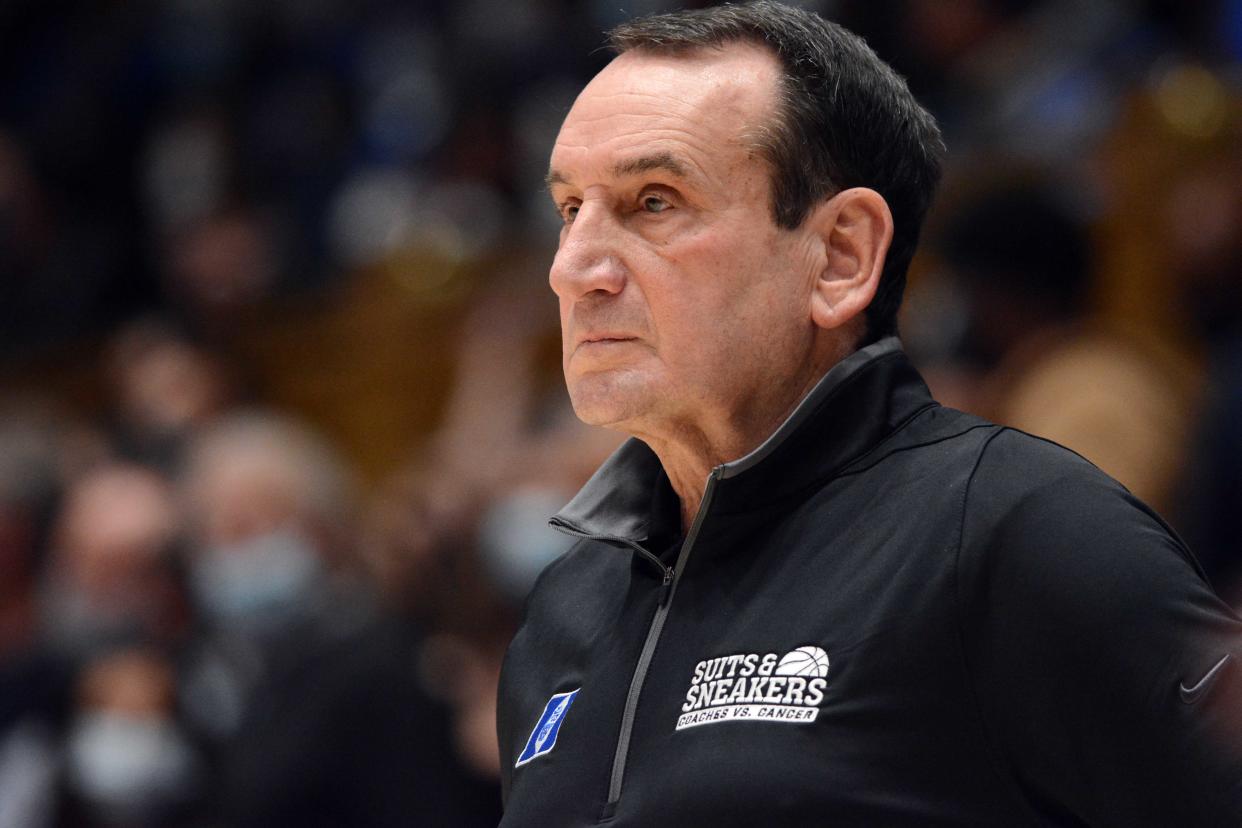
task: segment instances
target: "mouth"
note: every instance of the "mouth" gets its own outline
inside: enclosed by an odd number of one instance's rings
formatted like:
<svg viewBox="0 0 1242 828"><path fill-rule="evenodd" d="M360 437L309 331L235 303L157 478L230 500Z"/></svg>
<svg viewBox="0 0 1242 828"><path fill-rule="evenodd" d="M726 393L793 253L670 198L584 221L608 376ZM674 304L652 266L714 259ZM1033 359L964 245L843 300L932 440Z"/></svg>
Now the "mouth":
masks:
<svg viewBox="0 0 1242 828"><path fill-rule="evenodd" d="M578 346L627 342L635 340L635 337L609 333L607 334L591 334L581 337L578 342Z"/></svg>
<svg viewBox="0 0 1242 828"><path fill-rule="evenodd" d="M592 333L579 338L573 350L573 356L577 359L585 360L593 364L601 361L611 363L628 353L630 345L638 341L637 337L628 336L617 333Z"/></svg>

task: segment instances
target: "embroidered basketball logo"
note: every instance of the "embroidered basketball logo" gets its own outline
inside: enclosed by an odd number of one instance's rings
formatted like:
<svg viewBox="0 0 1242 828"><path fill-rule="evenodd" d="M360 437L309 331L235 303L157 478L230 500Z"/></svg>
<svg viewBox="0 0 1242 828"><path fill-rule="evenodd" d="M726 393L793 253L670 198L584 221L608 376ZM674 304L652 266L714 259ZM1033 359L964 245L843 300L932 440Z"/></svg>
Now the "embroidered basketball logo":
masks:
<svg viewBox="0 0 1242 828"><path fill-rule="evenodd" d="M827 675L829 663L828 656L824 650L815 646L802 646L782 657L776 666L775 675L780 676L806 676L822 678Z"/></svg>
<svg viewBox="0 0 1242 828"><path fill-rule="evenodd" d="M515 764L515 768L520 766L541 755L548 753L555 745L558 734L567 712L580 690L579 688L572 691L553 695L546 705L527 742Z"/></svg>
<svg viewBox="0 0 1242 828"><path fill-rule="evenodd" d="M728 721L758 721L796 723L808 723L816 720L826 687L829 662L828 654L818 646L804 645L781 656L775 653L760 654L754 653L723 656L699 662L695 667L690 686L676 724L676 730Z"/></svg>

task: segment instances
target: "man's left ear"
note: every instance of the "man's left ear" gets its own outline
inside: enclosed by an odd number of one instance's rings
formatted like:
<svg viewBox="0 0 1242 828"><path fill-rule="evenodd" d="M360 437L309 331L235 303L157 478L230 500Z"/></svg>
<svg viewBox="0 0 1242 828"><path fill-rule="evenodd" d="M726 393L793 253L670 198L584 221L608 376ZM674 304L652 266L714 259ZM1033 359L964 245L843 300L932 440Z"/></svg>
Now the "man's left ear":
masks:
<svg viewBox="0 0 1242 828"><path fill-rule="evenodd" d="M811 298L812 322L824 329L839 328L862 314L875 295L893 234L892 214L884 198L877 191L867 188L852 188L839 193L816 208L808 219L824 244L825 258L822 271L817 275Z"/></svg>

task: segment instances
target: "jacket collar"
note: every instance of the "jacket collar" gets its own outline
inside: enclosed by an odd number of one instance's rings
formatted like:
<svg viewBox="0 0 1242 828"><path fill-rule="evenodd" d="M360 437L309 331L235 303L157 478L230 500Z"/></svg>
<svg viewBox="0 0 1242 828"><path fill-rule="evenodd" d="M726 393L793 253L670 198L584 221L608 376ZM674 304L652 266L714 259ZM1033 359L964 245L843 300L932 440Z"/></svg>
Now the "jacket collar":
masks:
<svg viewBox="0 0 1242 828"><path fill-rule="evenodd" d="M888 337L858 350L831 368L773 434L749 454L716 468L717 488L710 510L728 512L751 510L796 494L826 480L877 445L913 415L934 403L925 385L907 359L897 337ZM553 520L595 537L641 543L648 540L658 519L659 489L669 486L657 456L642 442L631 437L597 471L574 498Z"/></svg>

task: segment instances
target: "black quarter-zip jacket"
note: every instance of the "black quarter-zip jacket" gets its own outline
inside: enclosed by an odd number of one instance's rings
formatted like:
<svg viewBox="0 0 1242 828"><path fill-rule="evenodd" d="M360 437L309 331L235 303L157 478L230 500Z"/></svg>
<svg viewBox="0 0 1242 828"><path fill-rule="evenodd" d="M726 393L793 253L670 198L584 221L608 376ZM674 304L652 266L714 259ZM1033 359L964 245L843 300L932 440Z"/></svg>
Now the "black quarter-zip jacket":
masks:
<svg viewBox="0 0 1242 828"><path fill-rule="evenodd" d="M694 524L682 537L677 503L656 456L641 442L628 440L552 523L582 540L540 576L503 666L498 717L506 826L1141 826L1242 825L1242 622L1211 592L1195 559L1157 515L1092 465L1060 446L939 406L891 337L860 350L832 369L777 431L754 453L712 471Z"/></svg>

